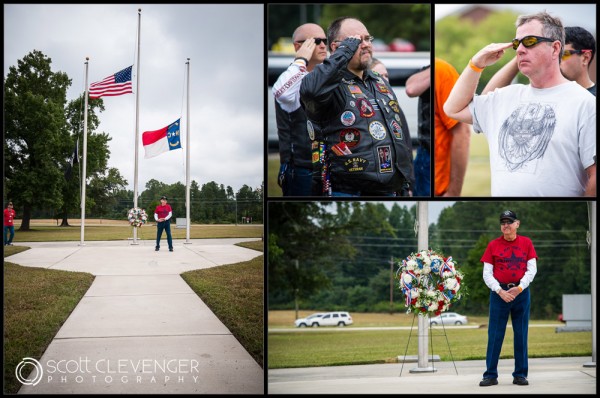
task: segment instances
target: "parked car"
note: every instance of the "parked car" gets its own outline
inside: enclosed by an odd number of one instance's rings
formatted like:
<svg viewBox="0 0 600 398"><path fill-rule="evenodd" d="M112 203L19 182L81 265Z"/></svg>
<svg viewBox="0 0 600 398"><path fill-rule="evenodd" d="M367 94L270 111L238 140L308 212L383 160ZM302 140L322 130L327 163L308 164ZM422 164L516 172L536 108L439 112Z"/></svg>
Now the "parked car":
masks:
<svg viewBox="0 0 600 398"><path fill-rule="evenodd" d="M414 45L415 44L413 44L407 40L400 38L396 38L392 40L392 41L389 45L389 50L391 51L402 52L414 52L416 49Z"/></svg>
<svg viewBox="0 0 600 398"><path fill-rule="evenodd" d="M318 326L317 321L325 314L321 313L316 313L304 318L302 318L295 320L295 326L297 327Z"/></svg>
<svg viewBox="0 0 600 398"><path fill-rule="evenodd" d="M342 327L353 324L352 318L348 312L328 312L330 313L325 313L313 323L313 326L338 326Z"/></svg>
<svg viewBox="0 0 600 398"><path fill-rule="evenodd" d="M452 312L446 312L448 313L443 313L439 316L434 317L430 318L430 324L435 325L442 324L447 326L452 325L466 325L468 322L468 317Z"/></svg>
<svg viewBox="0 0 600 398"><path fill-rule="evenodd" d="M295 54L295 50L292 38L288 37L280 37L273 45L271 49L271 51L278 53L287 54Z"/></svg>
<svg viewBox="0 0 600 398"><path fill-rule="evenodd" d="M375 52L385 52L389 51L389 46L381 39L377 39L377 38L373 40L372 45L372 50Z"/></svg>

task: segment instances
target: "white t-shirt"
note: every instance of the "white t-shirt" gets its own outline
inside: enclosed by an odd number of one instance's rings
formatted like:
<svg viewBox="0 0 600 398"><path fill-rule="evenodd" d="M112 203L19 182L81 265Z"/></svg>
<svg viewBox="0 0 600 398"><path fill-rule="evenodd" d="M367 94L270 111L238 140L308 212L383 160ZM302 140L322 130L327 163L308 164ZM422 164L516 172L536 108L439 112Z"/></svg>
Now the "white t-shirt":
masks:
<svg viewBox="0 0 600 398"><path fill-rule="evenodd" d="M594 96L574 81L550 88L537 90L530 85L514 84L494 91L486 95L475 96L469 106L473 119L473 127L476 132L483 132L489 143L491 175L491 196L583 196L587 180L586 168L595 164L596 148L596 101Z"/></svg>

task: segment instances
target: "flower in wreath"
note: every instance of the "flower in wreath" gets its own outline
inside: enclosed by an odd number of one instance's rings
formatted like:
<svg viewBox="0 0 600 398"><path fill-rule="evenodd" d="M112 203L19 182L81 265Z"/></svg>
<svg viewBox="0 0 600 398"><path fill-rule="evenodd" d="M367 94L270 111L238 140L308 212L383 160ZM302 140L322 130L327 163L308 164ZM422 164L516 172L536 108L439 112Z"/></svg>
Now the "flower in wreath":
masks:
<svg viewBox="0 0 600 398"><path fill-rule="evenodd" d="M138 208L139 207L134 207L128 211L128 220L130 224L134 227L140 227L147 222L147 215L144 209Z"/></svg>
<svg viewBox="0 0 600 398"><path fill-rule="evenodd" d="M464 275L457 269L457 263L450 257L446 258L432 250L422 250L409 256L400 263L396 274L399 281L399 287L405 298L407 313L434 315L438 315L447 310L462 297L461 284Z"/></svg>

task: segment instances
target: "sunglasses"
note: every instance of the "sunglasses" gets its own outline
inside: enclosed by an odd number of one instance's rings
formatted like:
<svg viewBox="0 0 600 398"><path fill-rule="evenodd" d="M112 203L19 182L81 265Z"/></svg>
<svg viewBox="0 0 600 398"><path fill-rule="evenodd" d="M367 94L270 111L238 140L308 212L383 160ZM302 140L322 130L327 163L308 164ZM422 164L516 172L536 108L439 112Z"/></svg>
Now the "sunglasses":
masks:
<svg viewBox="0 0 600 398"><path fill-rule="evenodd" d="M566 60L570 58L572 55L577 54L581 54L586 52L590 52L593 50L587 49L582 49L580 50L564 50L562 57L562 60Z"/></svg>
<svg viewBox="0 0 600 398"><path fill-rule="evenodd" d="M500 221L500 225L510 225L514 223L516 221L512 220L514 221L503 220L505 221Z"/></svg>
<svg viewBox="0 0 600 398"><path fill-rule="evenodd" d="M367 43L372 43L374 39L374 36L368 35L366 36L361 37L361 40ZM336 40L333 42L341 42L344 40Z"/></svg>
<svg viewBox="0 0 600 398"><path fill-rule="evenodd" d="M327 39L325 38L314 38L315 44L317 45L321 45L319 44L324 43L326 46L327 44ZM307 40L303 40L301 41L296 41L296 43L302 44Z"/></svg>
<svg viewBox="0 0 600 398"><path fill-rule="evenodd" d="M524 47L529 48L541 42L553 42L556 40L552 39L543 37L535 36L526 36L521 39L516 39L516 38L512 40L513 49L515 50L520 46L518 45L522 43Z"/></svg>

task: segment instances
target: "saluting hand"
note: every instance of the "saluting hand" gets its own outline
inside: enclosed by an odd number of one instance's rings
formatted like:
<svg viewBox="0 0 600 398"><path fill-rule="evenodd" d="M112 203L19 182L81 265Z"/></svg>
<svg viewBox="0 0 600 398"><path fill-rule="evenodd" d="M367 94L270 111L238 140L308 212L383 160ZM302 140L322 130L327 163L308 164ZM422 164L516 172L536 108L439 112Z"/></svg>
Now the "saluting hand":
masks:
<svg viewBox="0 0 600 398"><path fill-rule="evenodd" d="M508 43L493 43L488 45L475 54L471 59L473 63L476 67L483 68L492 65L498 61L504 54L506 49L512 47L512 42Z"/></svg>
<svg viewBox="0 0 600 398"><path fill-rule="evenodd" d="M306 59L310 61L312 57L314 50L316 46L315 41L313 37L308 37L301 46L296 53L296 57L301 57Z"/></svg>

